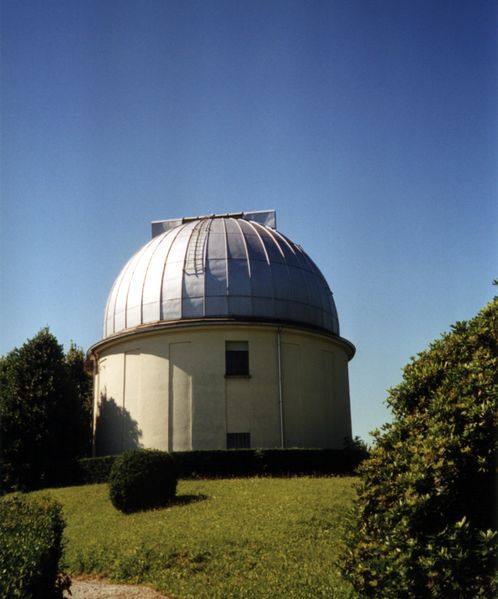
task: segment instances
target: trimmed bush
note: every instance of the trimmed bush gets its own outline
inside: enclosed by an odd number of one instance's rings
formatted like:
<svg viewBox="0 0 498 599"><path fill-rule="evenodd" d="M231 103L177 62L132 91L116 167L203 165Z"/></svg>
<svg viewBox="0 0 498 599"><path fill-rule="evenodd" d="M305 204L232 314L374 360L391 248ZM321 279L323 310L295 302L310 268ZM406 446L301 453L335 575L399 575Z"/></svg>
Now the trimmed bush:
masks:
<svg viewBox="0 0 498 599"><path fill-rule="evenodd" d="M26 599L39 599L61 598L63 590L69 588L70 583L67 577L59 573L59 564L62 552L62 533L65 525L61 513L61 505L47 498L33 498L15 494L0 499L0 598L5 599L21 598Z"/></svg>
<svg viewBox="0 0 498 599"><path fill-rule="evenodd" d="M343 570L360 596L388 599L434 598L485 599L497 596L496 555L498 549L496 487L496 459L498 447L498 297L471 321L457 323L451 332L432 344L405 368L403 382L390 391L388 402L394 414L394 421L376 433L376 444L362 467L362 480L353 518L346 536Z"/></svg>
<svg viewBox="0 0 498 599"><path fill-rule="evenodd" d="M176 493L177 477L176 467L172 458L168 453L157 450L134 449L126 452L116 458L112 467L109 480L111 501L116 508L124 513L128 513L165 506L174 499Z"/></svg>

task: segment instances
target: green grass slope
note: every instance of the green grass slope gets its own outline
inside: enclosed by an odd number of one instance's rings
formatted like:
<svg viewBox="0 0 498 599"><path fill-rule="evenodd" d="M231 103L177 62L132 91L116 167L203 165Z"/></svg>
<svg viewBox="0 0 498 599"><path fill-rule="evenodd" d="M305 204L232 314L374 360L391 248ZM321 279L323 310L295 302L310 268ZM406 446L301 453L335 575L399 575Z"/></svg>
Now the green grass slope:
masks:
<svg viewBox="0 0 498 599"><path fill-rule="evenodd" d="M172 596L183 599L222 598L352 598L350 585L343 580L335 564L338 555L345 513L349 509L354 493L353 478L303 478L268 478L180 481L176 504L164 509L125 515L114 509L108 497L108 485L95 485L50 490L50 494L63 504L67 526L65 559L69 573L92 573L123 581L148 584Z"/></svg>

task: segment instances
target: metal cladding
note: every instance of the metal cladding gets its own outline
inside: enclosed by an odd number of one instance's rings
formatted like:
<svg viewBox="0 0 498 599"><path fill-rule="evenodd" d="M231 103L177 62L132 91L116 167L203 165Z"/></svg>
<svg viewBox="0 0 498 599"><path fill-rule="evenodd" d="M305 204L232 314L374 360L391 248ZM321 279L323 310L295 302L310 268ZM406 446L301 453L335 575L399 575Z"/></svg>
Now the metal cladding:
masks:
<svg viewBox="0 0 498 599"><path fill-rule="evenodd" d="M214 216L184 219L174 226L158 234L129 260L115 281L108 299L105 313L103 338L144 325L158 323L215 318L264 322L292 323L323 330L339 336L338 317L330 288L316 265L300 247L273 228L255 220L247 220L249 213L242 214Z"/></svg>

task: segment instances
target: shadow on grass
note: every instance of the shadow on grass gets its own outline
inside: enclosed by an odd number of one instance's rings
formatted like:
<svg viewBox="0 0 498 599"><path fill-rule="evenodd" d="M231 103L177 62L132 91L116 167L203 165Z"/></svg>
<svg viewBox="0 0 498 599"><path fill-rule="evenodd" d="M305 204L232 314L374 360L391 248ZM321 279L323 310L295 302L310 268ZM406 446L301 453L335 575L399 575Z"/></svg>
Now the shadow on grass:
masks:
<svg viewBox="0 0 498 599"><path fill-rule="evenodd" d="M177 496L169 503L167 507L180 506L188 505L194 503L200 502L208 499L209 497L204 494L200 494L190 495L186 494Z"/></svg>

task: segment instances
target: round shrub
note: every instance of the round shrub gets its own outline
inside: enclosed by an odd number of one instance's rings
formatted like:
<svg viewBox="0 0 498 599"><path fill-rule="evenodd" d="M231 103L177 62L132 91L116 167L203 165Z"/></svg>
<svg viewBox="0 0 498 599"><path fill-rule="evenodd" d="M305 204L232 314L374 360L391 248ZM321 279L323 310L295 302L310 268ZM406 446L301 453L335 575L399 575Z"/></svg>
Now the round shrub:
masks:
<svg viewBox="0 0 498 599"><path fill-rule="evenodd" d="M390 391L388 403L393 412L393 421L375 434L376 442L370 456L361 467L362 479L354 514L346 533L343 571L361 597L392 599L444 599L448 597L463 599L485 599L497 596L496 557L498 541L496 490L496 459L498 447L498 297L479 314L472 321L456 323L451 332L435 342L405 368L403 382Z"/></svg>
<svg viewBox="0 0 498 599"><path fill-rule="evenodd" d="M178 476L172 457L166 452L155 450L134 449L126 452L117 457L112 467L109 480L110 498L114 506L119 510L126 513L161 507L168 504L175 497Z"/></svg>

